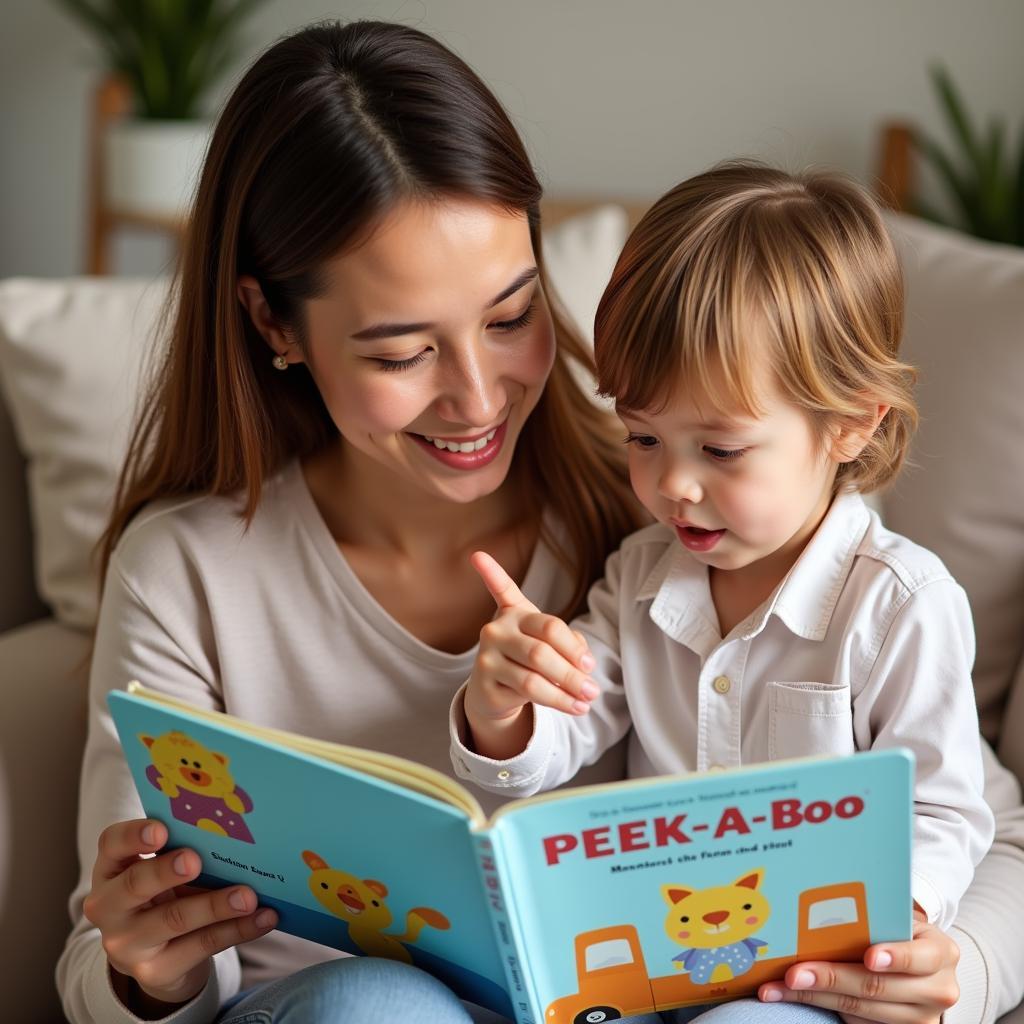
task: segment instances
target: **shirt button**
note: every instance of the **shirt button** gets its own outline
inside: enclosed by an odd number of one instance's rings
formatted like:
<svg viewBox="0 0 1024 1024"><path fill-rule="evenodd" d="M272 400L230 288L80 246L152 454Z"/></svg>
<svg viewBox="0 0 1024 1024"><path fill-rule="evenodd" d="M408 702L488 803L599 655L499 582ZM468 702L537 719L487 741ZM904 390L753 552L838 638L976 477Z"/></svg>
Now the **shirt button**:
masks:
<svg viewBox="0 0 1024 1024"><path fill-rule="evenodd" d="M508 769L505 769L498 771L497 776L498 779L503 781L507 780L511 777L511 773Z"/></svg>
<svg viewBox="0 0 1024 1024"><path fill-rule="evenodd" d="M718 693L723 695L728 693L731 687L731 683L728 677L721 675L714 679L713 684L713 689Z"/></svg>

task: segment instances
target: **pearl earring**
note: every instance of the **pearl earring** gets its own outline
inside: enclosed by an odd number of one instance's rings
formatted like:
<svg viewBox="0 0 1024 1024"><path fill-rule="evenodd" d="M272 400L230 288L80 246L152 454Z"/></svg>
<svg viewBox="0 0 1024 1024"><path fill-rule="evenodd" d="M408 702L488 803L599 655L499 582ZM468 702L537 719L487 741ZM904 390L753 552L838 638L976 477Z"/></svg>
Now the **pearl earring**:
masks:
<svg viewBox="0 0 1024 1024"><path fill-rule="evenodd" d="M289 364L286 357L283 355L279 354L274 356L271 364L278 370L287 370Z"/></svg>

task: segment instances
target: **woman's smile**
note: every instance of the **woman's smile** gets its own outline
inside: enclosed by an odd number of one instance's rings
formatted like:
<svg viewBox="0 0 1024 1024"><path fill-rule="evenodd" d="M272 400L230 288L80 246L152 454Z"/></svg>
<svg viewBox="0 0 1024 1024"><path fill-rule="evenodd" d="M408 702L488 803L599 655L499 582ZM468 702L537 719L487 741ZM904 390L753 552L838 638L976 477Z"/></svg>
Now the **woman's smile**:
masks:
<svg viewBox="0 0 1024 1024"><path fill-rule="evenodd" d="M452 438L431 436L408 432L408 436L424 451L447 467L458 470L474 470L489 464L500 452L507 433L507 417L500 425L483 433L465 437Z"/></svg>

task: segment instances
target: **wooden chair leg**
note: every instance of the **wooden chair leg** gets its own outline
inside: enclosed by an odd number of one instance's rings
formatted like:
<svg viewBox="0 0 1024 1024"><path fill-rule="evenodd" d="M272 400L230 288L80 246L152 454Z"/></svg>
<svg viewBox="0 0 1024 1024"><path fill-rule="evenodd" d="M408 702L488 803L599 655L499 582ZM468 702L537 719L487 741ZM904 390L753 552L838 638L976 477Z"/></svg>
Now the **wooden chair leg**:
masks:
<svg viewBox="0 0 1024 1024"><path fill-rule="evenodd" d="M891 122L883 125L880 146L880 160L875 189L879 200L887 207L898 212L908 212L912 205L914 186L914 156L911 126L905 123Z"/></svg>
<svg viewBox="0 0 1024 1024"><path fill-rule="evenodd" d="M115 76L108 76L96 89L91 116L89 136L89 172L86 270L87 274L102 275L110 272L109 242L112 224L105 196L105 164L104 153L107 128L112 121L131 113L132 93L126 82Z"/></svg>

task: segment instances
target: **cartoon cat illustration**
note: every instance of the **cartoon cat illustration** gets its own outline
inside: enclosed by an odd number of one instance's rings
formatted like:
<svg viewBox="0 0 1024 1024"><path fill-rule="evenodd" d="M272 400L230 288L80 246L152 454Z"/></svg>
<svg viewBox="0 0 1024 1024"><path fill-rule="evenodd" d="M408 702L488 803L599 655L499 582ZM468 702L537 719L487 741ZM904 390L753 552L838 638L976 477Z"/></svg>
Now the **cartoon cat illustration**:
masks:
<svg viewBox="0 0 1024 1024"><path fill-rule="evenodd" d="M138 736L149 750L152 761L146 771L148 780L170 799L171 812L176 819L204 830L250 843L255 842L243 815L253 809L253 802L244 789L236 785L225 755L212 751L180 731L172 731L157 737L142 735Z"/></svg>
<svg viewBox="0 0 1024 1024"><path fill-rule="evenodd" d="M392 923L392 915L384 901L389 889L381 882L370 878L361 880L346 872L330 867L317 853L307 850L302 853L302 858L311 871L308 883L313 895L329 912L345 921L352 941L366 954L412 963L412 955L403 943L414 943L424 926L446 931L450 926L448 919L438 911L427 907L415 907L407 913L405 934L399 935L384 934L383 930Z"/></svg>
<svg viewBox="0 0 1024 1024"><path fill-rule="evenodd" d="M662 893L670 908L665 923L665 929L670 938L685 948L672 960L677 970L686 970L695 984L714 984L728 981L747 972L756 960L767 951L767 944L754 936L754 932L768 920L771 905L759 890L765 870L760 868L743 876L730 885L696 890L676 885L662 885Z"/></svg>

